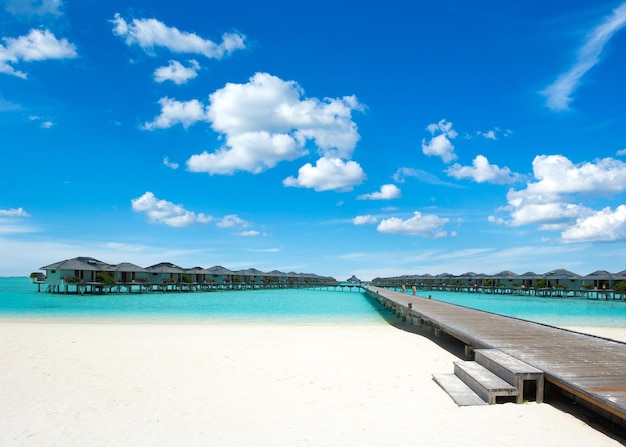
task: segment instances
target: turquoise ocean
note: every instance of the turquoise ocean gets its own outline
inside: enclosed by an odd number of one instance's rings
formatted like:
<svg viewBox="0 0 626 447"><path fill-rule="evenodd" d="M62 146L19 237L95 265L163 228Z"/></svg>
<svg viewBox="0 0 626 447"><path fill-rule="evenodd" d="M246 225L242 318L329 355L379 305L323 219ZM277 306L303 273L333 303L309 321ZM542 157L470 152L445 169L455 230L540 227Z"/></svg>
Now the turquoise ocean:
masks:
<svg viewBox="0 0 626 447"><path fill-rule="evenodd" d="M0 316L19 319L44 318L71 320L99 320L157 322L163 321L239 323L258 322L356 324L383 323L388 315L377 302L370 299L356 287L349 289L284 289L175 293L109 294L97 295L53 294L37 291L37 285L31 283L29 278L0 278ZM626 302L564 298L551 298L459 293L427 292L435 299L500 314L558 326L589 326L626 328Z"/></svg>

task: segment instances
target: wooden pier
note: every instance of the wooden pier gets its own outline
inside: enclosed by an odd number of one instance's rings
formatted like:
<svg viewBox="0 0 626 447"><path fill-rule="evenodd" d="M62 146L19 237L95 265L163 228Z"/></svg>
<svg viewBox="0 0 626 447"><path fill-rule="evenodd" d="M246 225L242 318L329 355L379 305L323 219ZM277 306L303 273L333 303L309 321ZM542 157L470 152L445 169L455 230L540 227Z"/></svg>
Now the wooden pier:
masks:
<svg viewBox="0 0 626 447"><path fill-rule="evenodd" d="M626 428L626 343L606 339L519 319L508 317L372 286L365 286L366 293L395 312L408 324L415 323L433 327L436 334L450 336L464 343L468 357L477 349L497 349L542 371L546 383L563 391L569 396Z"/></svg>

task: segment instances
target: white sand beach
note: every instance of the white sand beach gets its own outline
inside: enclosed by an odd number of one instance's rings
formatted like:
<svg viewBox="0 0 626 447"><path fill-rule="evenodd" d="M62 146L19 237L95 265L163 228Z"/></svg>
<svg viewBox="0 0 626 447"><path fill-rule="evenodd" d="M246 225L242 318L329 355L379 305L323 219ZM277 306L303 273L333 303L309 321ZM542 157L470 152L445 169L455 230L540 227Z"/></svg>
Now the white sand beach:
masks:
<svg viewBox="0 0 626 447"><path fill-rule="evenodd" d="M425 337L397 329L389 325L247 325L31 322L0 320L0 400L0 446L388 446L392 445L473 446L617 446L622 444L549 404L505 404L477 407L458 407L432 379L431 374L451 372L455 356Z"/></svg>

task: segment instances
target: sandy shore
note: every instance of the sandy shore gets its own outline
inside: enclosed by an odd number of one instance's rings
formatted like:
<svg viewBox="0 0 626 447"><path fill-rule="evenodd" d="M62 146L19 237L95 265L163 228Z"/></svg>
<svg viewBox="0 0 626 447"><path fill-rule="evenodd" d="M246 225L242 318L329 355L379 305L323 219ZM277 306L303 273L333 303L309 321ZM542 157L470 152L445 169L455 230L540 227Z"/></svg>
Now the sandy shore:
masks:
<svg viewBox="0 0 626 447"><path fill-rule="evenodd" d="M572 416L547 404L511 404L460 408L431 380L431 374L451 372L455 356L429 339L383 324L338 326L310 325L240 325L13 322L0 320L0 388L0 445L23 446L201 446L381 446L419 444L437 446L617 446L621 444Z"/></svg>

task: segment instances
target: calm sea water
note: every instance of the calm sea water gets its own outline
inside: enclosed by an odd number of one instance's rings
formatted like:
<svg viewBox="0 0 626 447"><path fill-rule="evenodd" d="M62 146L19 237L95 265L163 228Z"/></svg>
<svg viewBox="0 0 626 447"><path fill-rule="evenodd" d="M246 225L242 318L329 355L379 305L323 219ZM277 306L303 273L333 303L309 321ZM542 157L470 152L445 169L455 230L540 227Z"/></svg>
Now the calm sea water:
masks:
<svg viewBox="0 0 626 447"><path fill-rule="evenodd" d="M379 305L354 288L351 292L313 289L292 289L179 293L165 293L82 295L38 293L36 285L30 283L29 278L0 278L0 315L20 318L43 317L64 318L157 321L165 320L239 322L348 323L381 323L385 321ZM626 302L597 300L509 296L457 293L429 292L434 299L501 314L558 326L575 326L626 327Z"/></svg>
<svg viewBox="0 0 626 447"><path fill-rule="evenodd" d="M287 289L201 292L187 293L125 293L96 295L54 294L37 291L37 285L31 284L29 278L0 278L0 315L20 318L39 317L116 320L169 321L270 322L317 323L329 322L360 323L383 323L384 319L377 310L377 304L355 288L352 292L312 289Z"/></svg>

